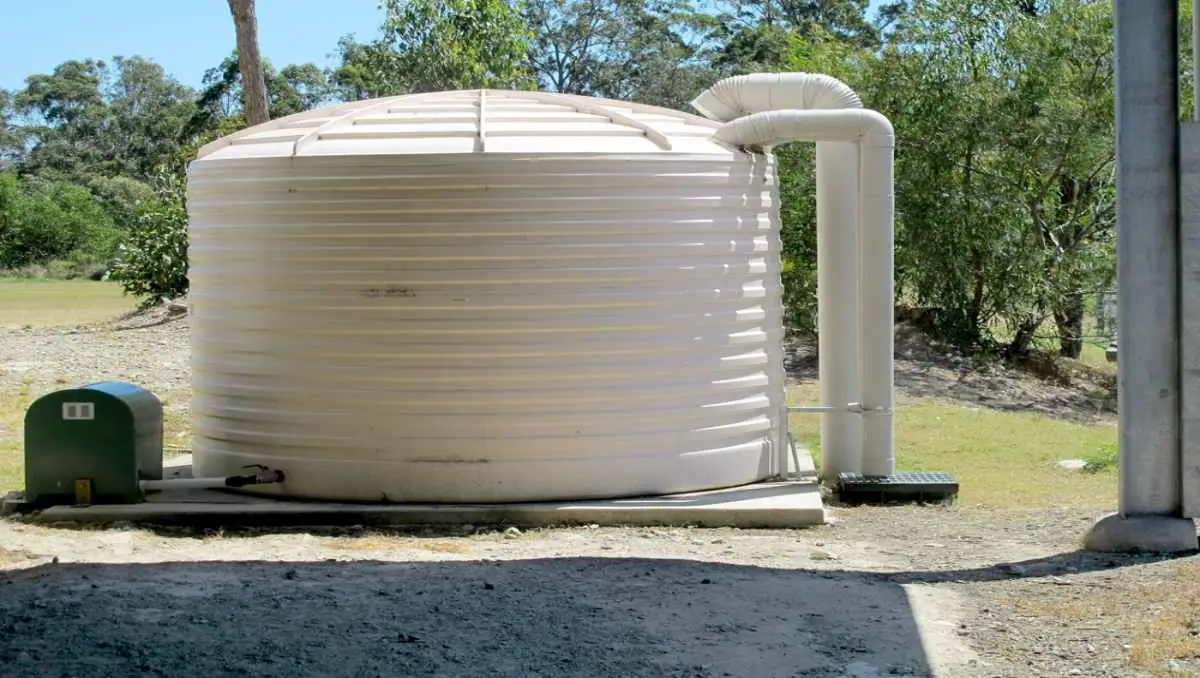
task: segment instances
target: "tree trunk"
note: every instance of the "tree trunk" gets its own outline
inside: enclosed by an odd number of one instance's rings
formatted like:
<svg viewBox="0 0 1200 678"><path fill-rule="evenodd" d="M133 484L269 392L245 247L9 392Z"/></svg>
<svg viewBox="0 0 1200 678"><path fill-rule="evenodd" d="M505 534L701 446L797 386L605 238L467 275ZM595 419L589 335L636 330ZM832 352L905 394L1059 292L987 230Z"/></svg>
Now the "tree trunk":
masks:
<svg viewBox="0 0 1200 678"><path fill-rule="evenodd" d="M1081 356L1083 345L1084 298L1080 292L1065 296L1058 308L1053 312L1059 338L1061 355L1070 358L1077 359Z"/></svg>
<svg viewBox="0 0 1200 678"><path fill-rule="evenodd" d="M257 37L257 24L255 12L254 0L227 0L235 23L237 40L238 60L243 87L243 102L248 125L256 125L269 121L265 79Z"/></svg>
<svg viewBox="0 0 1200 678"><path fill-rule="evenodd" d="M1018 358L1026 355L1030 352L1035 336L1037 330L1040 325L1040 321L1032 317L1026 317L1018 326L1011 341L1005 349L1005 352L1009 358Z"/></svg>

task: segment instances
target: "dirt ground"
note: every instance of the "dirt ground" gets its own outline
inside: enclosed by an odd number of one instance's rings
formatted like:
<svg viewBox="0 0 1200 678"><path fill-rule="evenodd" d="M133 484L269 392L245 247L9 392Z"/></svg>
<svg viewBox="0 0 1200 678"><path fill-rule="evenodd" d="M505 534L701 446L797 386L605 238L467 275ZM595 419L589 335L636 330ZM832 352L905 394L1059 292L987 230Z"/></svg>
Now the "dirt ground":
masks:
<svg viewBox="0 0 1200 678"><path fill-rule="evenodd" d="M831 677L926 676L975 677L1200 675L1200 558L1080 554L1079 538L1106 508L987 512L956 507L832 508L832 524L803 530L563 528L522 532L469 526L455 532L370 532L363 530L227 533L154 532L123 526L91 531L0 520L0 675L9 676L580 676ZM98 379L126 379L171 396L171 407L186 411L188 356L186 321L151 315L99 330L33 330L0 332L0 389L26 388L35 393ZM910 354L902 344L896 379L904 393L983 402L1001 409L1042 409L1078 419L1111 417L1103 402L1084 389L1050 385L1003 370L964 368L953 356ZM1155 660L1155 644L1181 629L1177 642L1196 646L1193 658L1176 650L1172 662ZM1180 613L1181 623L1155 625ZM803 356L792 364L803 379Z"/></svg>
<svg viewBox="0 0 1200 678"><path fill-rule="evenodd" d="M460 533L382 533L357 530L224 534L154 533L127 527L82 531L0 522L0 651L4 676L252 675L269 676L774 676L1083 676L1200 675L1200 663L1176 662L1174 674L1130 667L1144 615L1099 615L1084 624L1055 614L1030 614L1019 601L1034 599L1051 610L1065 609L1098 595L1119 598L1123 609L1147 604L1140 587L1200 560L1077 554L1074 546L1093 516L1073 512L974 514L950 508L835 509L836 523L806 530L564 528L523 532L467 528Z"/></svg>

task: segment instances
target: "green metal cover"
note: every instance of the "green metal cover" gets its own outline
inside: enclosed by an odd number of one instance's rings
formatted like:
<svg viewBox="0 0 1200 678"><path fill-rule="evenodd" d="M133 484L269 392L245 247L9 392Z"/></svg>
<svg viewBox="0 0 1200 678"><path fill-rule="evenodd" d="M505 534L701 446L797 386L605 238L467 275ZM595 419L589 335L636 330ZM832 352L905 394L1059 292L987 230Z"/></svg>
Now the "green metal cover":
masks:
<svg viewBox="0 0 1200 678"><path fill-rule="evenodd" d="M93 503L132 503L141 500L139 480L162 479L163 426L161 401L149 391L124 382L103 382L47 394L34 402L25 413L25 437L26 501L38 503L74 503L76 479L91 479Z"/></svg>

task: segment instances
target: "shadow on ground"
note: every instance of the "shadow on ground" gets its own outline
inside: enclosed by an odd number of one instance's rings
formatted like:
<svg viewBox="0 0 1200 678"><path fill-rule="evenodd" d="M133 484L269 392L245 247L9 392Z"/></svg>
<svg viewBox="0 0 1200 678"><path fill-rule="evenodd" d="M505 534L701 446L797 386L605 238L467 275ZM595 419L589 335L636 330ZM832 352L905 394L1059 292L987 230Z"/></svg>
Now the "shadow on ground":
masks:
<svg viewBox="0 0 1200 678"><path fill-rule="evenodd" d="M0 576L0 662L7 678L54 675L118 676L241 675L266 676L577 676L591 678L643 676L848 676L928 676L931 670L907 590L895 581L856 573L798 571L679 560L627 558L563 558L494 562L316 562L304 563L218 562L117 565L50 565Z"/></svg>

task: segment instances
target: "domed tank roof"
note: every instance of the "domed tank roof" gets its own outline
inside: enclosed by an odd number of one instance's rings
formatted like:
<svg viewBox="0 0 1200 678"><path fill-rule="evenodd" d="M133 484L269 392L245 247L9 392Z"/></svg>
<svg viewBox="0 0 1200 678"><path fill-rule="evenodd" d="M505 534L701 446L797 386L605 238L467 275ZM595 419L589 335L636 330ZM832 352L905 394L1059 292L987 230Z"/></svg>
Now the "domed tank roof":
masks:
<svg viewBox="0 0 1200 678"><path fill-rule="evenodd" d="M301 156L390 155L490 153L499 154L729 154L736 149L710 139L720 123L675 110L627 102L550 92L487 90L470 90L416 94L359 101L298 113L243 130L217 140L199 149L198 161L246 158L285 158Z"/></svg>

